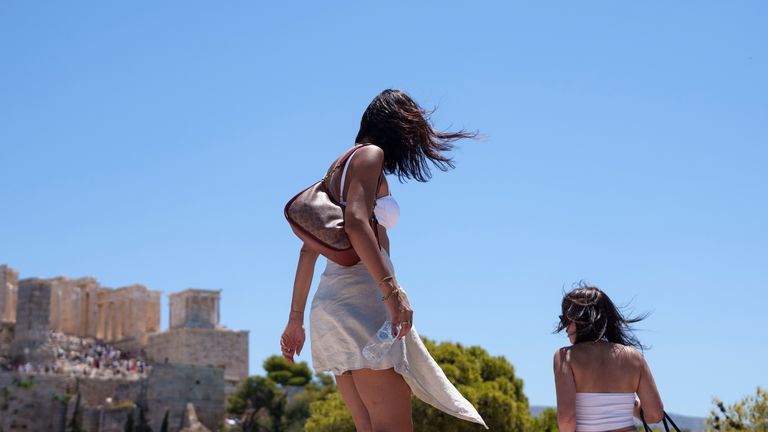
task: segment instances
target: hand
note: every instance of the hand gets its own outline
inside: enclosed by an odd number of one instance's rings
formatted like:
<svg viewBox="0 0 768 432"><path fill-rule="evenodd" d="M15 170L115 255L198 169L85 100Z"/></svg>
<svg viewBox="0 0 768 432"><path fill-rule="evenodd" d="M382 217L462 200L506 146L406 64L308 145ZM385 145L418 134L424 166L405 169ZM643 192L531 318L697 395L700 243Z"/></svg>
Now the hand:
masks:
<svg viewBox="0 0 768 432"><path fill-rule="evenodd" d="M387 299L385 303L391 318L392 324L392 335L397 337L399 341L408 334L413 326L413 311L411 308L406 295L404 291L400 291ZM398 327L400 331L398 335Z"/></svg>
<svg viewBox="0 0 768 432"><path fill-rule="evenodd" d="M283 357L292 363L294 363L294 354L298 356L301 352L305 341L305 331L303 321L293 319L289 319L288 323L281 337L281 350Z"/></svg>
<svg viewBox="0 0 768 432"><path fill-rule="evenodd" d="M636 396L635 395L635 400L633 408L633 413L634 417L638 419L642 419L641 412L641 404L640 399Z"/></svg>

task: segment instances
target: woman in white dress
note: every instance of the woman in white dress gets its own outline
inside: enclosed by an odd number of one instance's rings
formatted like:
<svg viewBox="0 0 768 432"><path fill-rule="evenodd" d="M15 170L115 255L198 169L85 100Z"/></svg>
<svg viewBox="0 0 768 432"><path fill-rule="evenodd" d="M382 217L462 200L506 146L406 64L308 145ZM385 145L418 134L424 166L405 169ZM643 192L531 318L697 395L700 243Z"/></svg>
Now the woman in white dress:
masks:
<svg viewBox="0 0 768 432"><path fill-rule="evenodd" d="M313 366L317 371L334 373L339 390L358 431L409 431L413 429L411 414L411 393L446 413L470 421L485 425L476 410L447 379L425 348L413 325L413 311L404 290L398 284L389 254L390 249L387 232L399 219L399 207L391 195L383 173L394 174L401 178L426 181L431 177L429 162L444 171L453 167L451 159L445 155L454 140L476 136L465 131L442 133L434 130L425 111L403 91L385 90L372 101L363 115L352 153L344 160L338 159L333 163L343 163L343 169L336 170L329 179L330 191L345 209L345 230L361 262L352 266L343 266L329 260L311 305L310 324ZM282 355L290 361L301 352L305 339L303 322L306 303L318 254L304 245L299 256L288 323L281 338ZM398 336L392 347L380 360L362 355L364 346L374 339L378 329L387 319L391 320L391 333ZM377 224L370 223L373 214Z"/></svg>
<svg viewBox="0 0 768 432"><path fill-rule="evenodd" d="M648 364L638 349L641 345L632 333L630 325L643 318L625 318L608 296L599 288L582 285L567 293L562 300L560 320L557 331L566 331L572 345L559 349L554 355L554 372L557 396L557 412L559 431L564 432L582 432L635 431L634 418L639 418L641 406L646 420L650 423L659 423L663 415L663 405Z"/></svg>

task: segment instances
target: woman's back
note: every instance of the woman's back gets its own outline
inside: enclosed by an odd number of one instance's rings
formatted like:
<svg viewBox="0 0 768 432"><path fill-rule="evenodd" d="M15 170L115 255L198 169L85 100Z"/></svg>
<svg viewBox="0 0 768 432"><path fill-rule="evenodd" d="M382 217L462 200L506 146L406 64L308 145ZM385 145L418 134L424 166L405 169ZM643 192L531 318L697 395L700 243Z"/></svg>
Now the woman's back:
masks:
<svg viewBox="0 0 768 432"><path fill-rule="evenodd" d="M642 355L634 346L641 347L640 343L633 335L629 326L642 318L625 318L605 293L595 287L580 286L564 296L561 306L560 322L557 331L565 330L572 345L558 350L554 358L554 369L557 398L558 424L561 432L589 432L630 431L634 430L633 414L637 415L635 396L639 399L649 421L660 420L663 413L662 403L649 368Z"/></svg>
<svg viewBox="0 0 768 432"><path fill-rule="evenodd" d="M643 367L643 359L639 352L631 347L604 341L578 343L568 349L567 360L572 370L577 393L635 393L638 388Z"/></svg>

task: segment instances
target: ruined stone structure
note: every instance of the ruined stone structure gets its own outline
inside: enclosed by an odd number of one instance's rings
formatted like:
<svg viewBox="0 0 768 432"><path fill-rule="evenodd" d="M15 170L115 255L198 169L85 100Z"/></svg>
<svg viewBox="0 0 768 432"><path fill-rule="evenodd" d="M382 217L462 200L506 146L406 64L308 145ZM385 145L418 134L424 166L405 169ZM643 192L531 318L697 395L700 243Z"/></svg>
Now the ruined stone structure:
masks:
<svg viewBox="0 0 768 432"><path fill-rule="evenodd" d="M92 338L131 349L136 349L146 344L148 334L160 331L160 291L152 291L141 285L136 285L115 289L102 287L96 279L90 277L75 279L58 277L49 279L37 279L50 285L50 303L46 308L49 312L48 325L50 330L85 338ZM0 268L0 322L15 322L17 317L18 285L18 273L3 264Z"/></svg>
<svg viewBox="0 0 768 432"><path fill-rule="evenodd" d="M79 404L81 429L86 432L122 432L129 413L133 412L134 419L139 419L138 410L144 407L147 420L152 430L159 431L165 412L169 414L169 431L178 431L184 426L188 403L193 405L199 422L210 430L218 430L224 415L225 394L222 369L168 364L155 366L147 379L132 381L96 379L56 375L19 375L7 373L0 374L0 399L0 430L8 432L64 432L67 418L71 418L77 394L81 395Z"/></svg>
<svg viewBox="0 0 768 432"><path fill-rule="evenodd" d="M160 291L151 291L141 285L133 285L117 289L104 288L93 278L83 278L72 280L65 277L50 279L52 283L51 308L51 330L80 337L87 337L110 343L135 349L145 344L148 334L159 331L160 323Z"/></svg>
<svg viewBox="0 0 768 432"><path fill-rule="evenodd" d="M133 344L133 348L142 347L146 344L148 335L160 331L160 292L147 290L143 285L133 285L113 290L99 290L97 299L98 323L96 327L95 338L109 343L126 345Z"/></svg>
<svg viewBox="0 0 768 432"><path fill-rule="evenodd" d="M156 363L173 363L200 366L220 367L224 369L224 378L227 384L226 391L228 395L234 392L239 384L248 377L248 331L233 331L219 326L219 311L220 291L211 290L189 289L170 296L170 330L150 335L145 350L150 361Z"/></svg>
<svg viewBox="0 0 768 432"><path fill-rule="evenodd" d="M18 279L18 273L6 265L0 265L0 322L16 322L16 306Z"/></svg>
<svg viewBox="0 0 768 432"><path fill-rule="evenodd" d="M167 409L169 416L170 431L206 429L218 430L224 418L226 399L248 375L248 332L229 330L220 325L220 290L190 289L170 295L170 330L160 332L160 292L136 285L115 289L102 287L95 278L18 279L18 273L3 264L0 268L0 360L18 364L25 362L47 364L53 360L56 348L51 344L51 331L112 345L124 350L144 351L149 362L149 374L138 378L85 376L62 374L22 374L0 371L0 389L7 388L0 396L0 411L6 406L13 415L0 412L0 429L6 432L46 430L64 432L64 418L71 414L75 395L79 395L83 430L89 432L107 432L120 430L130 412L137 418L139 408L145 413L154 430L158 430ZM186 415L190 403L199 422L190 422ZM23 383L29 379L35 382L29 385Z"/></svg>
<svg viewBox="0 0 768 432"><path fill-rule="evenodd" d="M50 323L50 303L52 285L50 281L39 279L24 279L19 284L17 306L17 320L14 331L14 338L11 344L10 356L22 362L46 363L53 360L55 353L47 347L49 339Z"/></svg>
<svg viewBox="0 0 768 432"><path fill-rule="evenodd" d="M216 328L219 323L219 311L220 291L195 289L189 289L169 295L170 329L181 328Z"/></svg>
<svg viewBox="0 0 768 432"><path fill-rule="evenodd" d="M195 408L198 420L211 430L219 430L224 416L225 405L224 380L224 371L220 368L216 368L182 365L169 365L161 364L154 367L149 378L145 397L146 405L149 409L148 416L153 430L159 431L165 411L168 410L170 430L179 431L184 425L184 420L187 404L192 403Z"/></svg>
<svg viewBox="0 0 768 432"><path fill-rule="evenodd" d="M51 285L50 310L50 330L81 337L95 337L97 317L96 302L98 292L101 288L95 278L83 278L72 280L65 277L58 277L50 279L46 279Z"/></svg>

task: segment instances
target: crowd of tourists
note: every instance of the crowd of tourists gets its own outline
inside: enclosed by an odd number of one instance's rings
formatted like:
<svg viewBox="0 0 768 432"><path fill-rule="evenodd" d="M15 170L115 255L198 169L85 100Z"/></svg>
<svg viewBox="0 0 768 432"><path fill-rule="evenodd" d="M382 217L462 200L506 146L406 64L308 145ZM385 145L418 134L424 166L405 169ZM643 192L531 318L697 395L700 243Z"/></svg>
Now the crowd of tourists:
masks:
<svg viewBox="0 0 768 432"><path fill-rule="evenodd" d="M42 364L29 362L17 364L3 361L2 368L24 374L67 374L72 376L95 377L111 377L138 378L147 374L149 369L142 353L134 353L118 349L109 344L101 343L93 339L67 335L57 332L51 331L49 339L50 345L47 349L52 349L54 354L54 361Z"/></svg>

